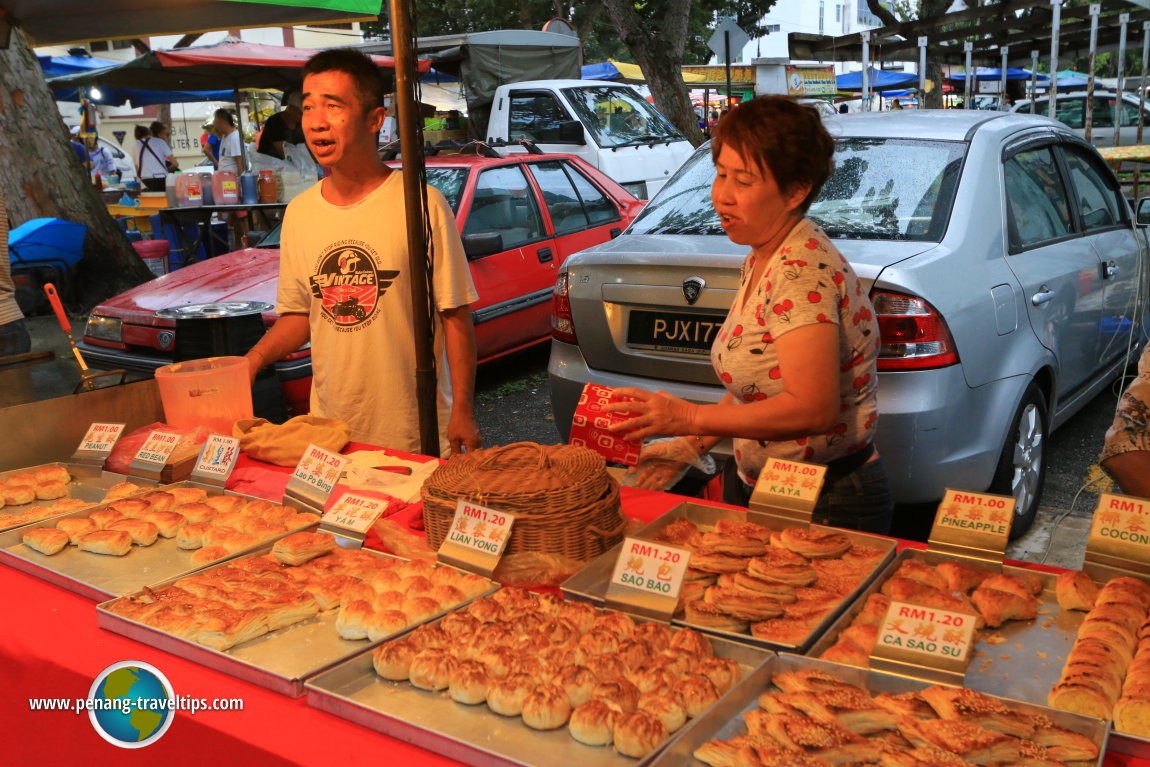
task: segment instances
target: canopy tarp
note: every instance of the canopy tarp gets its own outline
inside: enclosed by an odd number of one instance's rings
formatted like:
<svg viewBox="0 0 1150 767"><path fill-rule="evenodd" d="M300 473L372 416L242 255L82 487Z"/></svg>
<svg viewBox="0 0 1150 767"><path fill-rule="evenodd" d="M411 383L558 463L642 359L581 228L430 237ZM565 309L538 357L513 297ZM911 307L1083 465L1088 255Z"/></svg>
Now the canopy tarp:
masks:
<svg viewBox="0 0 1150 767"><path fill-rule="evenodd" d="M53 88L97 85L101 88L127 88L184 91L208 90L226 88L282 89L299 86L301 82L300 70L318 50L256 44L230 38L214 45L151 51L123 64L50 79L48 84ZM371 57L379 67L394 68L392 57L376 55ZM420 71L427 72L430 64L420 61Z"/></svg>
<svg viewBox="0 0 1150 767"><path fill-rule="evenodd" d="M991 81L1000 82L1002 78L1002 68L990 67L976 67L972 79L979 81ZM1022 68L1007 67L1007 81L1023 80L1030 81L1032 74L1030 70ZM947 79L954 81L964 81L966 77L963 68L958 68L949 75ZM1037 82L1044 83L1049 82L1049 75L1038 73Z"/></svg>
<svg viewBox="0 0 1150 767"><path fill-rule="evenodd" d="M5 44L9 26L19 26L35 46L172 34L176 35L238 28L269 27L344 22L377 18L383 2L363 3L374 10L365 14L330 8L298 7L302 0L277 0L273 3L223 0L51 0L0 0L0 46Z"/></svg>
<svg viewBox="0 0 1150 767"><path fill-rule="evenodd" d="M619 81L631 83L641 83L646 81L644 74L638 65L608 59L608 61L585 65L581 69L583 79ZM706 82L706 77L699 73L688 72L684 70L681 75L684 83L691 83Z"/></svg>
<svg viewBox="0 0 1150 767"><path fill-rule="evenodd" d="M883 70L877 70L873 68L868 68L869 90L877 91L900 89L917 86L920 77L914 73L899 72ZM836 76L836 86L839 91L856 92L862 92L862 71L857 71Z"/></svg>
<svg viewBox="0 0 1150 767"><path fill-rule="evenodd" d="M53 89L55 99L63 101L80 101L84 94L92 103L113 106L121 106L129 102L135 107L158 104L210 101L231 101L234 93L229 90L195 91L177 91L106 88L99 89L99 97L90 92L82 94L80 87ZM52 56L38 55L37 59L46 77L53 77L111 67L121 64L115 60L84 56Z"/></svg>

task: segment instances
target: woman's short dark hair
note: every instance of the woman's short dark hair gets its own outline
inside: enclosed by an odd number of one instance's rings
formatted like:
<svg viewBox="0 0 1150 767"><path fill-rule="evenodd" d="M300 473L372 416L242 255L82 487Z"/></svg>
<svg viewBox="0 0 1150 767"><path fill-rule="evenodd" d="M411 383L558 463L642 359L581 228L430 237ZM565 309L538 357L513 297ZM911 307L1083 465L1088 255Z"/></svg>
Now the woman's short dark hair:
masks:
<svg viewBox="0 0 1150 767"><path fill-rule="evenodd" d="M384 107L384 79L379 69L369 56L353 49L344 48L325 50L311 57L303 68L303 77L331 71L343 72L353 79L356 93L365 111Z"/></svg>
<svg viewBox="0 0 1150 767"><path fill-rule="evenodd" d="M169 127L164 123L158 120L152 122L149 128L151 136L155 137L159 137L160 133Z"/></svg>
<svg viewBox="0 0 1150 767"><path fill-rule="evenodd" d="M141 140L147 138L151 135L149 129L142 125L136 125L134 129L134 135L136 140Z"/></svg>
<svg viewBox="0 0 1150 767"><path fill-rule="evenodd" d="M729 146L748 162L769 171L784 195L796 186L809 185L810 191L799 207L800 212L805 213L833 171L834 142L824 126L817 110L785 96L770 95L757 97L741 104L723 117L715 129L711 148L713 160L717 161L723 146Z"/></svg>

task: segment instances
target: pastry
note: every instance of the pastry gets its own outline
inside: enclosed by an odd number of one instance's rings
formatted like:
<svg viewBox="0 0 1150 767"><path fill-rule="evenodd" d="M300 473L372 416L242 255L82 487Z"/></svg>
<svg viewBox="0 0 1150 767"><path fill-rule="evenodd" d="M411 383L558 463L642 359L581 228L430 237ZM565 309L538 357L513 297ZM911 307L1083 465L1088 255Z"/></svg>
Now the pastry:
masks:
<svg viewBox="0 0 1150 767"><path fill-rule="evenodd" d="M900 717L908 717L916 719L929 719L938 718L935 710L923 697L918 691L898 694L882 693L875 696L875 703Z"/></svg>
<svg viewBox="0 0 1150 767"><path fill-rule="evenodd" d="M743 618L737 618L704 601L698 600L684 604L685 621L689 624L705 628L722 630L737 633L745 633L748 629L748 621Z"/></svg>
<svg viewBox="0 0 1150 767"><path fill-rule="evenodd" d="M34 485L30 485L9 484L0 487L0 499L2 499L5 505L22 505L30 503L36 500L36 491Z"/></svg>
<svg viewBox="0 0 1150 767"><path fill-rule="evenodd" d="M922 690L920 694L942 719L959 720L1018 738L1029 738L1033 733L1036 726L1031 718L1015 712L1000 700L970 689L945 687L936 685Z"/></svg>
<svg viewBox="0 0 1150 767"><path fill-rule="evenodd" d="M703 601L721 612L736 618L747 621L759 621L782 616L784 612L781 604L765 596L753 595L719 586L709 586L705 592Z"/></svg>
<svg viewBox="0 0 1150 767"><path fill-rule="evenodd" d="M570 716L568 730L572 738L581 743L594 746L608 745L612 743L615 723L624 715L609 702L599 699L593 699L575 707Z"/></svg>
<svg viewBox="0 0 1150 767"><path fill-rule="evenodd" d="M808 559L831 558L840 556L852 547L850 541L842 532L816 526L808 527L793 527L783 530L779 536L779 542L783 547Z"/></svg>
<svg viewBox="0 0 1150 767"><path fill-rule="evenodd" d="M204 488L188 487L170 487L164 492L172 496L174 505L178 505L190 503L202 502L207 499L207 492Z"/></svg>
<svg viewBox="0 0 1150 767"><path fill-rule="evenodd" d="M1013 593L1023 598L1032 597L1041 591L1041 583L1031 579L1024 578L1018 575L1004 574L995 574L983 580L979 588L986 588ZM1034 587L1037 582L1038 588L1036 592Z"/></svg>
<svg viewBox="0 0 1150 767"><path fill-rule="evenodd" d="M92 520L87 518L74 518L60 519L56 524L57 529L65 531L69 536L71 545L78 545L79 538L85 534L95 531L99 529L98 525Z"/></svg>
<svg viewBox="0 0 1150 767"><path fill-rule="evenodd" d="M27 546L44 555L54 555L69 545L70 537L66 531L52 527L33 528L23 533L22 542Z"/></svg>
<svg viewBox="0 0 1150 767"><path fill-rule="evenodd" d="M637 709L640 692L638 688L625 678L620 676L607 681L601 681L592 692L592 698L599 698L607 700L612 703L625 713L630 714Z"/></svg>
<svg viewBox="0 0 1150 767"><path fill-rule="evenodd" d="M597 630L583 635L579 640L577 648L582 654L585 661L591 657L599 655L610 654L617 652L619 645L619 640L617 636L607 631Z"/></svg>
<svg viewBox="0 0 1150 767"><path fill-rule="evenodd" d="M1081 571L1067 571L1058 576L1055 583L1056 598L1060 607L1066 610L1077 610L1088 611L1093 607L1099 593L1099 589L1090 576Z"/></svg>
<svg viewBox="0 0 1150 767"><path fill-rule="evenodd" d="M1045 717L1040 715L1034 717L1037 729L1030 740L1046 749L1048 758L1067 762L1096 761L1099 754L1099 748L1092 740L1081 734L1055 725Z"/></svg>
<svg viewBox="0 0 1150 767"><path fill-rule="evenodd" d="M78 549L93 553L120 556L126 555L130 551L133 541L132 536L128 532L120 530L100 530L88 533L79 538Z"/></svg>
<svg viewBox="0 0 1150 767"><path fill-rule="evenodd" d="M272 554L278 561L295 567L336 549L335 538L329 534L312 532L299 532L276 541L272 548Z"/></svg>
<svg viewBox="0 0 1150 767"><path fill-rule="evenodd" d="M727 554L713 553L699 553L692 553L690 560L691 568L707 573L735 573L740 572L748 565L744 558Z"/></svg>
<svg viewBox="0 0 1150 767"><path fill-rule="evenodd" d="M123 530L130 534L134 544L142 546L149 546L156 542L158 535L158 527L154 524L143 519L126 518L113 523L106 528L110 530Z"/></svg>
<svg viewBox="0 0 1150 767"><path fill-rule="evenodd" d="M787 704L807 715L813 720L826 724L834 724L861 736L896 729L898 717L875 703L870 694L864 691L847 687L840 687L816 693L795 693L787 699Z"/></svg>
<svg viewBox="0 0 1150 767"><path fill-rule="evenodd" d="M54 482L65 484L69 483L72 478L70 474L64 466L58 465L46 465L34 469L31 473L37 483Z"/></svg>
<svg viewBox="0 0 1150 767"><path fill-rule="evenodd" d="M119 512L123 517L134 519L143 519L147 513L154 510L148 501L140 499L128 498L111 503L109 507Z"/></svg>
<svg viewBox="0 0 1150 767"><path fill-rule="evenodd" d="M770 558L764 557L757 557L746 561L746 573L754 577L763 580L786 584L796 587L810 586L817 580L818 574L808 563L784 563L772 562Z"/></svg>
<svg viewBox="0 0 1150 767"><path fill-rule="evenodd" d="M712 657L701 662L695 672L706 676L714 685L721 695L727 692L740 679L740 671L737 663L730 659Z"/></svg>
<svg viewBox="0 0 1150 767"><path fill-rule="evenodd" d="M1038 601L1031 595L1024 596L1014 593L988 588L985 582L971 594L971 600L984 620L987 626L994 628L1009 620L1029 620L1036 617L1039 605Z"/></svg>
<svg viewBox="0 0 1150 767"><path fill-rule="evenodd" d="M966 591L966 589L960 589L952 587L948 578L937 568L917 559L906 559L894 574L894 577L901 577L916 581L932 588L944 591Z"/></svg>
<svg viewBox="0 0 1150 767"><path fill-rule="evenodd" d="M431 618L440 613L442 609L437 601L427 596L419 596L405 600L402 606L401 610L407 617L409 623L421 623Z"/></svg>
<svg viewBox="0 0 1150 767"><path fill-rule="evenodd" d="M525 725L536 730L552 730L564 726L569 719L572 709L566 693L560 686L549 684L537 687L527 695L522 704L521 716Z"/></svg>
<svg viewBox="0 0 1150 767"><path fill-rule="evenodd" d="M123 514L116 510L110 507L108 508L96 509L88 514L88 518L92 520L102 529L106 529L107 526L123 518Z"/></svg>
<svg viewBox="0 0 1150 767"><path fill-rule="evenodd" d="M267 616L259 612L245 612L228 608L197 613L202 625L194 637L194 641L214 649L222 651L256 638L268 632Z"/></svg>
<svg viewBox="0 0 1150 767"><path fill-rule="evenodd" d="M398 633L413 623L404 612L395 610L378 612L373 613L367 624L367 634L370 641L375 642Z"/></svg>
<svg viewBox="0 0 1150 767"><path fill-rule="evenodd" d="M668 625L657 621L645 621L637 624L633 638L647 642L654 648L662 648L670 646L674 633L673 629Z"/></svg>
<svg viewBox="0 0 1150 767"><path fill-rule="evenodd" d="M946 590L968 593L979 585L993 573L990 569L960 561L946 561L938 564L935 568L946 581Z"/></svg>
<svg viewBox="0 0 1150 767"><path fill-rule="evenodd" d="M751 539L769 543L773 531L769 528L755 523L734 519L720 519L716 521L715 530L718 534Z"/></svg>
<svg viewBox="0 0 1150 767"><path fill-rule="evenodd" d="M719 585L743 591L747 593L767 597L781 603L790 603L796 601L795 586L775 581L760 579L748 573L736 573L734 574L720 576L718 583Z"/></svg>
<svg viewBox="0 0 1150 767"><path fill-rule="evenodd" d="M720 697L719 692L707 676L699 674L693 674L685 677L676 682L672 689L672 694L680 704L689 718L696 718Z"/></svg>
<svg viewBox="0 0 1150 767"><path fill-rule="evenodd" d="M489 682L489 674L487 668L477 660L466 660L459 663L449 675L448 689L451 699L463 704L472 705L485 703Z"/></svg>
<svg viewBox="0 0 1150 767"><path fill-rule="evenodd" d="M51 511L53 515L73 512L92 506L91 502L76 498L63 498L45 506L47 510Z"/></svg>
<svg viewBox="0 0 1150 767"><path fill-rule="evenodd" d="M805 642L817 625L818 621L802 620L793 620L789 618L776 618L752 623L750 629L752 636L782 645L797 647Z"/></svg>
<svg viewBox="0 0 1150 767"><path fill-rule="evenodd" d="M759 556L765 553L769 545L767 541L737 535L715 532L713 533L703 533L695 543L697 552L701 554L727 554L740 557L748 557ZM692 563L694 561L696 554L692 554Z"/></svg>
<svg viewBox="0 0 1150 767"><path fill-rule="evenodd" d="M899 730L909 741L918 747L934 746L958 755L969 762L980 764L999 762L1013 763L1019 756L1019 741L1013 737L986 729L964 721L942 720L919 720L904 718L899 721Z"/></svg>
<svg viewBox="0 0 1150 767"><path fill-rule="evenodd" d="M405 640L399 640L381 645L373 651L372 656L374 669L379 676L392 681L405 681L409 680L411 662L416 653L415 647L409 642Z"/></svg>
<svg viewBox="0 0 1150 767"><path fill-rule="evenodd" d="M634 758L641 758L657 748L669 737L669 733L659 718L649 713L640 711L629 715L622 715L616 720L613 732L614 749L620 754Z"/></svg>
<svg viewBox="0 0 1150 767"><path fill-rule="evenodd" d="M871 653L873 646L865 647L842 635L833 645L824 650L820 657L825 660L863 668L869 667Z"/></svg>
<svg viewBox="0 0 1150 767"><path fill-rule="evenodd" d="M173 511L180 514L186 522L193 523L209 522L218 514L217 510L205 503L187 503L175 507Z"/></svg>
<svg viewBox="0 0 1150 767"><path fill-rule="evenodd" d="M351 640L368 639L369 624L374 614L373 606L365 600L355 600L341 605L336 622L336 628L341 638Z"/></svg>
<svg viewBox="0 0 1150 767"><path fill-rule="evenodd" d="M409 681L415 687L426 690L435 691L448 689L451 674L459 663L447 650L423 650L414 656L411 663Z"/></svg>
<svg viewBox="0 0 1150 767"><path fill-rule="evenodd" d="M685 725L687 719L686 713L680 703L675 699L673 695L660 693L648 693L641 696L637 710L652 714L660 720L669 733L674 733Z"/></svg>
<svg viewBox="0 0 1150 767"><path fill-rule="evenodd" d="M536 687L535 681L528 674L515 674L500 680L496 681L491 684L488 691L487 700L488 707L496 713L505 716L519 716L522 711L523 704L527 697Z"/></svg>
<svg viewBox="0 0 1150 767"><path fill-rule="evenodd" d="M215 495L200 501L218 513L228 513L241 511L246 506L246 499L239 496L221 495Z"/></svg>
<svg viewBox="0 0 1150 767"><path fill-rule="evenodd" d="M68 490L66 482L56 481L40 481L35 486L35 494L37 499L42 500L55 500L68 496Z"/></svg>
<svg viewBox="0 0 1150 767"><path fill-rule="evenodd" d="M121 482L115 484L108 488L102 501L106 503L120 499L129 497L141 491L142 487L130 482Z"/></svg>
<svg viewBox="0 0 1150 767"><path fill-rule="evenodd" d="M162 511L168 511L172 509L175 504L175 499L172 494L164 491L155 491L142 496L142 500L148 502L153 510Z"/></svg>
<svg viewBox="0 0 1150 767"><path fill-rule="evenodd" d="M204 545L203 539L204 535L210 528L206 523L195 523L193 524L184 524L179 527L176 534L176 542L177 548L187 550L197 549Z"/></svg>
<svg viewBox="0 0 1150 767"><path fill-rule="evenodd" d="M184 519L182 515L176 512L164 512L154 511L145 515L144 519L156 525L159 535L165 538L170 538L175 537L180 526L184 523Z"/></svg>
<svg viewBox="0 0 1150 767"><path fill-rule="evenodd" d="M207 564L227 557L229 553L223 546L205 546L197 550L192 554L190 559L193 564Z"/></svg>
<svg viewBox="0 0 1150 767"><path fill-rule="evenodd" d="M591 699L598 682L596 675L587 667L579 665L570 665L563 669L555 679L555 683L562 687L566 694L572 709Z"/></svg>

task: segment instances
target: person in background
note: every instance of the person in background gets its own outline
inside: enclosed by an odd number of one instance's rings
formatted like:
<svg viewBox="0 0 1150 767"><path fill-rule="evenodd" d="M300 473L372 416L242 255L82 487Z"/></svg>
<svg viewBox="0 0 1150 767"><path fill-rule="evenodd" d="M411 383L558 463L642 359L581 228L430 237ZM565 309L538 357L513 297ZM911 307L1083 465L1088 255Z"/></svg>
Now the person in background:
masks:
<svg viewBox="0 0 1150 767"><path fill-rule="evenodd" d="M903 107L899 99L895 98L892 103L891 108L893 110L902 110Z"/></svg>
<svg viewBox="0 0 1150 767"><path fill-rule="evenodd" d="M72 126L69 130L70 145L77 158L86 171L90 171L91 167L90 161L87 150L84 143L80 138L80 126Z"/></svg>
<svg viewBox="0 0 1150 767"><path fill-rule="evenodd" d="M415 376L415 351L408 251L404 231L407 204L401 175L378 160L377 137L384 117L382 73L369 57L352 49L332 49L315 54L304 67L302 122L309 150L328 175L289 203L282 227L277 303L279 319L247 354L252 380L260 370L311 342L312 362L311 414L348 422L353 440L411 452L421 450ZM443 453L479 448L482 439L472 409L477 350L469 305L478 298L450 205L437 189L426 186L433 267L432 273L440 444Z"/></svg>
<svg viewBox="0 0 1150 767"><path fill-rule="evenodd" d="M215 128L214 119L205 123L203 126L204 131L201 136L201 150L203 155L212 163L213 167L218 168L220 140Z"/></svg>
<svg viewBox="0 0 1150 767"><path fill-rule="evenodd" d="M384 118L378 136L378 144L382 147L387 145L399 139L397 121L391 114L391 110L386 108Z"/></svg>
<svg viewBox="0 0 1150 767"><path fill-rule="evenodd" d="M0 189L0 356L7 356L28 353L31 349L30 337L24 316L15 299L15 288L11 273L8 243L8 219L3 192Z"/></svg>
<svg viewBox="0 0 1150 767"><path fill-rule="evenodd" d="M1122 394L1117 407L1112 425L1106 432L1103 450L1099 459L1100 465L1115 481L1126 494L1150 499L1150 342L1141 353L1137 375Z"/></svg>
<svg viewBox="0 0 1150 767"><path fill-rule="evenodd" d="M813 515L815 522L886 534L893 516L893 500L885 468L872 443L877 423L877 361L880 337L873 307L859 277L823 231L805 215L833 168L834 143L815 109L782 96L764 96L745 102L721 119L710 146L717 173L712 188L712 203L731 242L750 247L731 309L712 346L710 361L727 395L716 405L698 405L662 392L620 387L607 410L636 414L611 430L635 441L659 434L681 438L644 446L637 469L639 486L662 487L668 467L675 474L727 437L733 438L734 456L724 475L724 501L746 506L761 471L771 457L826 464L826 480Z"/></svg>
<svg viewBox="0 0 1150 767"><path fill-rule="evenodd" d="M167 173L179 171L169 143L162 137L167 133L166 126L156 120L149 129L137 125L135 133L137 139L133 154L138 177L145 188L150 191L164 191Z"/></svg>
<svg viewBox="0 0 1150 767"><path fill-rule="evenodd" d="M103 180L107 181L117 170L114 159L104 146L100 144L97 136L89 133L85 138L85 146L89 159L91 172L100 174Z"/></svg>
<svg viewBox="0 0 1150 767"><path fill-rule="evenodd" d="M238 178L243 172L243 160L241 150L240 134L235 125L235 120L231 112L224 108L220 108L215 111L213 119L213 126L219 138L219 150L218 169L223 170L229 170L234 172Z"/></svg>
<svg viewBox="0 0 1150 767"><path fill-rule="evenodd" d="M305 143L301 122L302 115L301 106L301 95L298 89L284 92L283 99L284 109L271 117L266 121L260 134L256 151L285 160L284 143L299 144Z"/></svg>

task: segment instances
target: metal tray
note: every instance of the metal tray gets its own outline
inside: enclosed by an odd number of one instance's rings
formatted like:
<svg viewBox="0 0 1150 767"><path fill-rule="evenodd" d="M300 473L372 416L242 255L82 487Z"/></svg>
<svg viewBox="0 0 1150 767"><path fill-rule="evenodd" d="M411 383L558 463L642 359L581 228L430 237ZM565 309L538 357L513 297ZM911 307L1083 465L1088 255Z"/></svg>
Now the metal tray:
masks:
<svg viewBox="0 0 1150 767"><path fill-rule="evenodd" d="M375 673L370 652L359 655L309 680L307 686L309 705L444 756L478 767L504 767L512 764L521 767L645 767L666 744L640 761L620 755L611 748L584 745L570 737L566 727L551 731L533 731L516 718L507 718L491 712L485 705L470 706L453 702L445 692L431 692L418 689L407 683L385 680ZM712 639L715 657L735 659L745 679L773 655L768 651L720 639ZM714 706L722 705L722 697Z"/></svg>
<svg viewBox="0 0 1150 767"><path fill-rule="evenodd" d="M1044 589L1037 597L1041 604L1037 619L1030 621L1009 621L997 629L984 629L979 633L963 683L968 688L1022 702L1044 705L1050 690L1058 682L1065 660L1077 637L1078 629L1086 616L1085 612L1060 609L1055 594L1055 581L1058 574L1004 565L1001 572L1008 574L1024 574L1040 578ZM866 599L878 590L906 559L916 559L932 564L958 558L951 555L908 548L902 552L879 576L851 608L847 610L809 650L807 654L816 657L830 647L864 607ZM1112 751L1150 759L1150 740L1112 731L1109 744ZM1117 576L1147 578L1136 573L1105 567L1089 566L1089 573L1100 583Z"/></svg>
<svg viewBox="0 0 1150 767"><path fill-rule="evenodd" d="M24 545L21 538L28 530L40 527L54 527L61 518L86 517L100 505L58 516L0 533L0 562L96 601L101 601L135 592L147 585L181 576L250 553L281 537L307 528L307 526L284 532L216 562L197 564L190 560L195 551L179 549L174 538L159 538L149 547L135 547L124 557L107 556L82 551L71 545L54 555L44 555ZM194 482L182 482L163 487L199 487L208 491L209 495L241 495ZM263 500L248 496L241 496L254 500Z"/></svg>
<svg viewBox="0 0 1150 767"><path fill-rule="evenodd" d="M338 610L330 610L223 651L216 650L111 612L109 608L116 600L110 600L97 606L97 622L100 627L288 696L299 697L304 694L304 679L416 627L418 623L377 641L341 639L335 627ZM270 542L244 556L260 556L271 552ZM384 559L408 560L368 549L363 550ZM151 585L151 589L159 589L170 585L180 578L172 578L164 582ZM238 557L211 564L206 570L233 563ZM479 596L486 596L498 589L498 584L490 581L490 589ZM435 620L450 611L446 609L429 620ZM470 604L470 598L460 605Z"/></svg>
<svg viewBox="0 0 1150 767"><path fill-rule="evenodd" d="M804 652L826 631L843 611L855 602L873 580L895 556L897 544L894 539L855 531L835 528L854 544L879 549L885 552L883 559L876 564L871 574L864 578L810 634L801 644L793 645L760 639L748 634L692 625L681 619L672 620L673 625L689 626L707 634L779 651ZM673 521L684 518L702 527L713 527L719 519L728 519L750 522L776 530L802 526L798 523L752 511L687 502L673 508L630 536L653 541ZM604 603L606 591L622 545L621 543L595 559L561 585L561 589L566 596L599 604Z"/></svg>
<svg viewBox="0 0 1150 767"><path fill-rule="evenodd" d="M741 716L757 706L757 697L768 689L775 674L790 671L812 668L823 669L874 693L888 692L895 694L925 689L929 683L900 676L789 654L783 654L774 657L738 685L706 713L689 724L664 752L653 762L653 766L665 767L700 766L704 764L693 756L694 750L714 737L725 740L747 733ZM1097 764L1101 767L1107 745L1107 725L1103 720L1026 703L1010 702L1012 708L1023 713L1042 713L1058 725L1088 737L1100 748Z"/></svg>
<svg viewBox="0 0 1150 767"><path fill-rule="evenodd" d="M72 480L68 484L68 497L87 501L92 505L100 504L108 489L118 483L129 481L148 489L157 485L155 481L104 471L98 467L84 464L56 462L10 471L0 472L0 484L11 476L32 471L48 466L61 466L67 469L72 476ZM0 515L11 513L18 513L39 508L47 508L62 498L55 500L37 500L28 504L0 507ZM24 522L14 525L0 523L0 532L14 529L64 515L56 514L33 522Z"/></svg>

